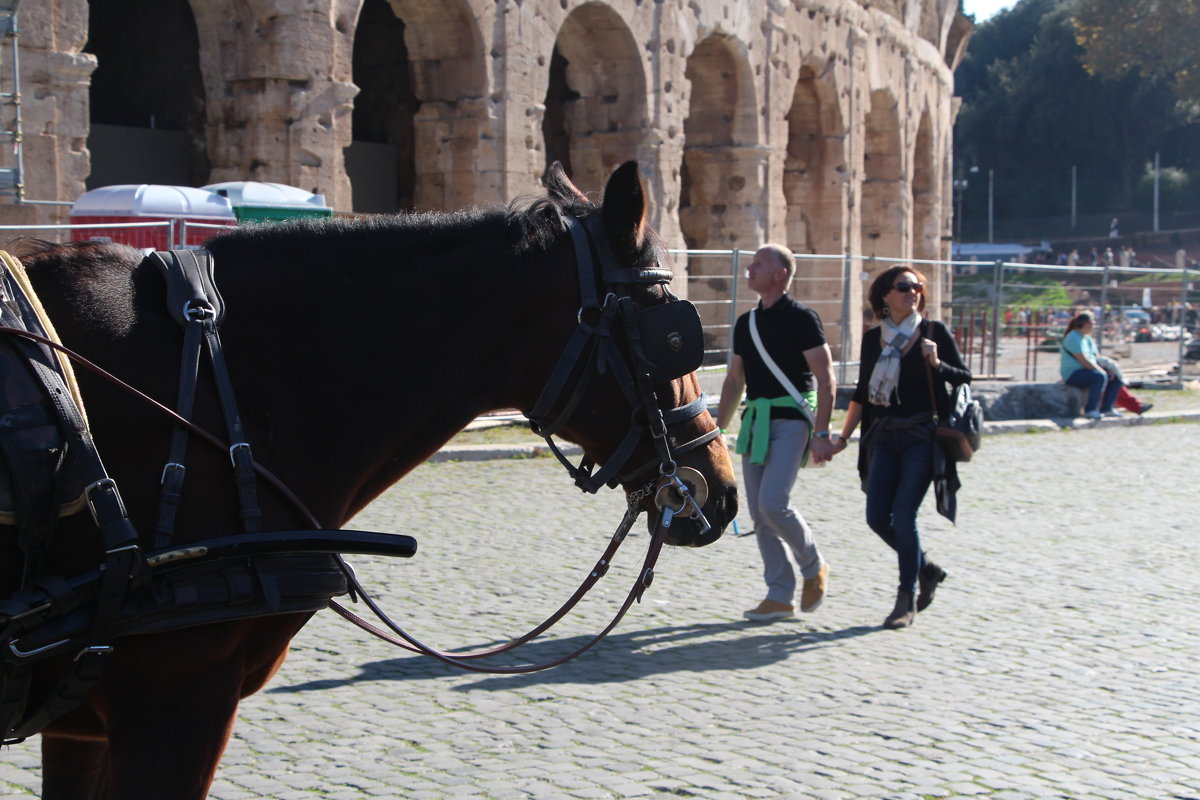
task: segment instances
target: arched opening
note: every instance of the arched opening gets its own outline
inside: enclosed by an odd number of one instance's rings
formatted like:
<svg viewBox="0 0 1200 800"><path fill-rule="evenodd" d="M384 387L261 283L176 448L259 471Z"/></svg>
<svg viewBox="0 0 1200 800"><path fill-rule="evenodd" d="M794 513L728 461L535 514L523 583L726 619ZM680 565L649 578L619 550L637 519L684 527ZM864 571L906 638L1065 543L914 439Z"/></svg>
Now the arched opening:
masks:
<svg viewBox="0 0 1200 800"><path fill-rule="evenodd" d="M702 40L688 57L685 75L690 85L688 114L684 123L684 147L681 160L679 218L683 238L689 250L755 249L765 238L765 220L763 196L766 168L763 151L753 146L757 138L756 93L749 66L736 50L737 42L731 38L715 35ZM726 346L729 311L723 303L732 293L731 281L740 279L740 275L732 275L730 256L695 254L688 257L688 294L697 304L710 336L705 349L720 352ZM754 303L750 292L740 294L739 312Z"/></svg>
<svg viewBox="0 0 1200 800"><path fill-rule="evenodd" d="M737 58L729 39L711 35L701 42L688 58L685 75L691 85L690 104L684 126L684 149L681 169L680 224L687 246L692 249L755 248L759 242L764 225L760 212L763 183L760 177L761 157L750 145L754 140L754 90L746 63Z"/></svg>
<svg viewBox="0 0 1200 800"><path fill-rule="evenodd" d="M797 253L843 254L846 250L847 172L845 161L846 132L834 87L819 78L812 67L805 66L800 69L787 117L788 135L783 175L783 186L786 214L787 244ZM852 356L842 353L841 321L847 308L843 302L845 290L844 263L841 258L830 260L800 260L793 293L815 308L821 316L834 353L839 358Z"/></svg>
<svg viewBox="0 0 1200 800"><path fill-rule="evenodd" d="M90 89L90 130L88 144L91 155L91 173L85 184L89 189L107 185L151 183L174 185L199 186L207 182L210 169L205 137L206 120L204 87L199 62L199 42L195 21L187 0L89 0L88 41L84 49L98 58Z"/></svg>
<svg viewBox="0 0 1200 800"><path fill-rule="evenodd" d="M355 210L446 210L494 200L484 188L501 185L495 175L502 160L497 153L483 151L497 140L485 87L482 42L477 19L463 0L365 0L355 30L352 79L361 91L354 101L352 144L346 151L346 169L352 180ZM362 153L375 152L367 167L354 164L361 144ZM374 190L363 189L363 181L376 183Z"/></svg>
<svg viewBox="0 0 1200 800"><path fill-rule="evenodd" d="M906 223L906 204L903 191L904 185L902 150L897 104L889 92L877 89L870 94L870 107L865 120L865 143L861 213L861 243L863 255L882 260L869 270L873 275L887 266L890 261L904 258L904 234Z"/></svg>
<svg viewBox="0 0 1200 800"><path fill-rule="evenodd" d="M567 81L567 62L555 44L551 57L548 86L544 103L545 111L542 126L542 131L545 144L545 164L547 168L557 160L569 176L573 173L570 150L570 135L567 128L567 106L580 98L579 93L571 89Z"/></svg>
<svg viewBox="0 0 1200 800"><path fill-rule="evenodd" d="M385 0L365 0L356 27L352 60L352 80L360 90L354 101L352 120L352 143L345 151L345 168L352 185L353 210L360 212L392 212L414 208L415 172L415 143L414 118L421 105L414 92L410 62L404 39L406 26Z"/></svg>
<svg viewBox="0 0 1200 800"><path fill-rule="evenodd" d="M556 159L563 163L574 183L586 192L596 192L602 187L609 172L621 163L637 156L647 123L646 83L638 46L624 21L613 9L598 3L588 3L573 11L564 21L555 43L550 68L543 132L548 163Z"/></svg>
<svg viewBox="0 0 1200 800"><path fill-rule="evenodd" d="M805 67L800 70L791 106L787 115L788 137L783 181L787 212L788 243L796 252L817 253L844 253L844 229L846 182L845 147L846 133L834 90L818 79L812 67Z"/></svg>
<svg viewBox="0 0 1200 800"><path fill-rule="evenodd" d="M912 187L913 229L913 257L921 259L938 259L942 257L938 205L938 199L932 126L929 113L925 112L921 117L914 149Z"/></svg>

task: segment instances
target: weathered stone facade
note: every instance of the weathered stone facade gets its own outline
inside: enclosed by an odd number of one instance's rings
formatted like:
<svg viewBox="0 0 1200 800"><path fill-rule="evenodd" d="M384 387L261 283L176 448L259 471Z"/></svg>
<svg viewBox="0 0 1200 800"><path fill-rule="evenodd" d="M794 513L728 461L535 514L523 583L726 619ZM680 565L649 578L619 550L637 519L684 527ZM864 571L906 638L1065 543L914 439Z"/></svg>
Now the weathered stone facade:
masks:
<svg viewBox="0 0 1200 800"><path fill-rule="evenodd" d="M561 159L584 192L597 192L613 166L637 158L655 201L652 223L672 248L751 249L765 240L785 241L798 252L875 255L890 259L946 257L951 209L951 128L955 113L952 76L971 29L954 0L302 0L172 0L196 36L204 130L192 132L209 168L208 181L270 180L321 192L338 211L353 211L355 195L344 152L371 123L399 161L395 208L444 209L502 202L537 189L549 156ZM89 171L89 86L97 58L83 51L89 39L89 7L85 0L26 2L20 12L26 199L71 201L84 191ZM847 287L851 320L861 320L863 281L844 281L841 262L802 262L801 270L825 271L823 317L834 334ZM5 202L0 207L2 224L64 221L66 208ZM359 31L363 18L397 24L401 39L368 45L369 35L385 36L383 22ZM120 5L94 0L93 13L136 13L137 1ZM933 280L935 309L941 281Z"/></svg>

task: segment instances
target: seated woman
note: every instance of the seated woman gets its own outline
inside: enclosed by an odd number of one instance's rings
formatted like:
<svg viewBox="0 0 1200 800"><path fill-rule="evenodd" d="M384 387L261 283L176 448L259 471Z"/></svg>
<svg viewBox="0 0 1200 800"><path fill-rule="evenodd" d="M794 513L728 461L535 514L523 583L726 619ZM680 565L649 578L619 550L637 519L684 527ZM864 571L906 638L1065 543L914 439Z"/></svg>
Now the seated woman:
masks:
<svg viewBox="0 0 1200 800"><path fill-rule="evenodd" d="M1090 419L1098 419L1102 416L1120 416L1112 407L1121 386L1117 381L1110 381L1107 373L1098 363L1099 352L1092 334L1095 320L1089 311L1081 311L1070 321L1062 341L1060 373L1065 383L1088 390L1088 396L1085 402L1085 416Z"/></svg>

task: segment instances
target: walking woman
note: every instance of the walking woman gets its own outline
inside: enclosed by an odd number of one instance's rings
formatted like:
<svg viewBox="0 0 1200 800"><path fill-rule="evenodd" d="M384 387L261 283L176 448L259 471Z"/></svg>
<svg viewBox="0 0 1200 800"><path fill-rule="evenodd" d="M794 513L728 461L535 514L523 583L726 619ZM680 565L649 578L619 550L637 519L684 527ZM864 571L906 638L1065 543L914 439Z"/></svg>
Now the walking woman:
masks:
<svg viewBox="0 0 1200 800"><path fill-rule="evenodd" d="M897 264L879 275L869 289L869 304L882 323L865 334L861 348L859 380L839 437L833 442L838 453L861 421L864 432L860 443L859 469L866 495L866 517L868 525L897 553L900 583L894 608L882 625L896 630L914 624L918 610L923 610L932 602L936 588L947 575L943 569L926 558L921 546L917 523L918 509L934 478L934 402L939 417L945 418L949 410L949 386L970 382L971 376L947 327L939 322L922 318L925 305L925 278L916 270ZM956 488L957 477L950 473L947 484Z"/></svg>

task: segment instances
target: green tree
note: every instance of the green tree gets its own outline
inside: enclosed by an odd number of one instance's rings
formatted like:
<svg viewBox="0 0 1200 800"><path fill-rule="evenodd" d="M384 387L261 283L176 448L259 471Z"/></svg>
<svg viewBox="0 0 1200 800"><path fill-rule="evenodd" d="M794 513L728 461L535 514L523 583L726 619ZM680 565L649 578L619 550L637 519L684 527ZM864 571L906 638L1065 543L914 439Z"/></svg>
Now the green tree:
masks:
<svg viewBox="0 0 1200 800"><path fill-rule="evenodd" d="M1076 0L1077 4L1073 19L1078 42L1085 50L1084 65L1089 73L1116 78L1135 73L1144 77L1161 77L1170 81L1180 100L1192 104L1200 104L1200 10L1200 0Z"/></svg>
<svg viewBox="0 0 1200 800"><path fill-rule="evenodd" d="M1073 17L1076 0L1025 0L978 27L956 76L956 87L964 100L954 131L957 170L979 167L965 196L965 219L977 221L987 217L987 170L995 173L994 201L996 218L1064 216L1070 211L1071 166L1078 167L1078 204L1083 213L1129 208L1146 162L1183 120L1167 79L1131 73L1112 80L1089 74L1082 66L1083 50L1077 41Z"/></svg>

